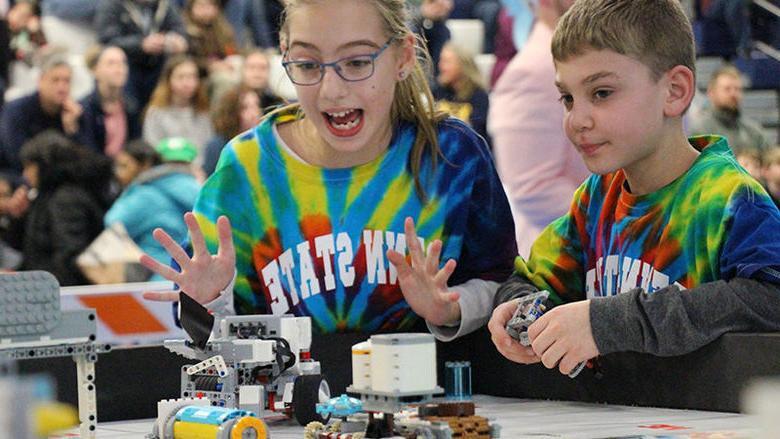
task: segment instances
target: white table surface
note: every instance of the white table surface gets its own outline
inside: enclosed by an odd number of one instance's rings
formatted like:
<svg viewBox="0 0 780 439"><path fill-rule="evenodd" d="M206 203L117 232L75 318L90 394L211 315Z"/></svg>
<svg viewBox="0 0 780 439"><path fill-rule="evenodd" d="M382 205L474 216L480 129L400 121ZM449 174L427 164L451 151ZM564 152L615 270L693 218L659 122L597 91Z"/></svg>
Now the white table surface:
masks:
<svg viewBox="0 0 780 439"><path fill-rule="evenodd" d="M727 439L750 438L757 436L756 417L731 413L621 406L558 401L526 400L478 395L473 399L477 405L477 414L487 417L501 425L501 438L508 439L569 438L573 439L636 438L663 438ZM101 439L140 439L151 432L153 420L138 420L121 422L103 423L98 426L97 437ZM269 425L271 439L303 439L303 429L293 421L273 420ZM54 438L69 438L78 437L75 429L65 434L50 436Z"/></svg>

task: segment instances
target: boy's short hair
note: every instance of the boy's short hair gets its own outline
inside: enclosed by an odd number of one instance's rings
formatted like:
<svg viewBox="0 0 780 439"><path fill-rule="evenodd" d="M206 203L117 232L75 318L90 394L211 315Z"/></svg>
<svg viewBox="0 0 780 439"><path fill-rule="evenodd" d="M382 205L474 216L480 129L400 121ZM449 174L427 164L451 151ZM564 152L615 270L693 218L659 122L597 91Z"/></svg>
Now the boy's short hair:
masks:
<svg viewBox="0 0 780 439"><path fill-rule="evenodd" d="M555 62L564 61L573 56L579 55L590 49L601 50L607 49L632 58L641 62L649 68L657 81L666 72L678 65L686 66L695 74L695 50L693 34L690 22L678 0L577 0L559 21L553 38L552 51Z"/></svg>
<svg viewBox="0 0 780 439"><path fill-rule="evenodd" d="M768 166L776 164L780 164L780 145L777 145L764 153L762 162L764 166Z"/></svg>

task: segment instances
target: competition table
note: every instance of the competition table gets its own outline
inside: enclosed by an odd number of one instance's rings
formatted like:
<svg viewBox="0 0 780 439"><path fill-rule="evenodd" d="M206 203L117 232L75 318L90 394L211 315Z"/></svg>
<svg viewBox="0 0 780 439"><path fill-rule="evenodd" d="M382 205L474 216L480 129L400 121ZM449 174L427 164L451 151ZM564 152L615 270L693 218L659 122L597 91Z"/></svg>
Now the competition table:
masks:
<svg viewBox="0 0 780 439"><path fill-rule="evenodd" d="M477 414L489 418L501 426L501 438L509 439L568 438L574 439L631 438L665 438L728 439L756 437L757 431L755 417L732 413L622 406L575 402L530 400L476 395L474 399L477 406ZM152 419L104 423L98 424L97 439L138 439L151 432ZM286 419L269 421L271 439L303 439L303 428ZM65 433L51 438L67 438L75 436Z"/></svg>

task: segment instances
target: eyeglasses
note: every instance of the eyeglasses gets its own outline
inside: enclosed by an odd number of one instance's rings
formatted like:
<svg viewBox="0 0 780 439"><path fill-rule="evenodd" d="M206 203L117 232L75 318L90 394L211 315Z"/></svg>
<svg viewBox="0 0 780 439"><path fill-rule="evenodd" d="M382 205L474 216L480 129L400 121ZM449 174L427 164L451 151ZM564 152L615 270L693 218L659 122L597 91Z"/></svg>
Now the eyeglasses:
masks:
<svg viewBox="0 0 780 439"><path fill-rule="evenodd" d="M310 60L296 60L281 62L290 80L295 84L305 86L318 84L324 77L326 68L331 67L344 80L350 82L355 82L367 79L373 75L375 70L375 61L390 45L395 38L391 38L380 48L375 52L371 54L346 57L329 63L322 63Z"/></svg>

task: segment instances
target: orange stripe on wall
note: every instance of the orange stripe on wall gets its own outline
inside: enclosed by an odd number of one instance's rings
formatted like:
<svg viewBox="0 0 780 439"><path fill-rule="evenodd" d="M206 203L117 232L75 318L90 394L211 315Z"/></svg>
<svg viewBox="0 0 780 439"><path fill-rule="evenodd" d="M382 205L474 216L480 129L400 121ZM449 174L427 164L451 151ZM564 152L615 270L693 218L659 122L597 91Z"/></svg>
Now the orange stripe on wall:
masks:
<svg viewBox="0 0 780 439"><path fill-rule="evenodd" d="M96 309L98 317L112 332L118 335L128 335L132 334L165 332L169 330L131 294L118 294L114 295L88 296L79 297L80 301L87 307Z"/></svg>

